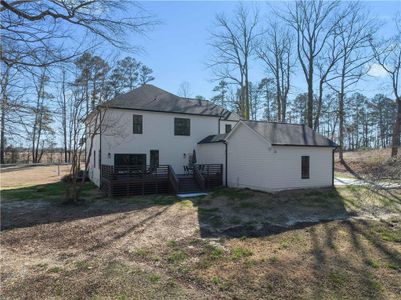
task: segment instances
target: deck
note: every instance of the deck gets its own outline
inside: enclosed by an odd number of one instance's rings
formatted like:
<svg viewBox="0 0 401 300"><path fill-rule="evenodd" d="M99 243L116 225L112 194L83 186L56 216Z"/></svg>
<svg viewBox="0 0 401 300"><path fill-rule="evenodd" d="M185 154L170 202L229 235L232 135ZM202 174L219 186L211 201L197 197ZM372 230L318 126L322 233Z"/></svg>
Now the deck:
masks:
<svg viewBox="0 0 401 300"><path fill-rule="evenodd" d="M101 165L102 174L101 181L101 188L104 193L110 197L153 194L173 194L189 192L203 192L222 185L223 183L223 166L220 164L195 164L191 174L176 174L171 165L148 166L121 166Z"/></svg>

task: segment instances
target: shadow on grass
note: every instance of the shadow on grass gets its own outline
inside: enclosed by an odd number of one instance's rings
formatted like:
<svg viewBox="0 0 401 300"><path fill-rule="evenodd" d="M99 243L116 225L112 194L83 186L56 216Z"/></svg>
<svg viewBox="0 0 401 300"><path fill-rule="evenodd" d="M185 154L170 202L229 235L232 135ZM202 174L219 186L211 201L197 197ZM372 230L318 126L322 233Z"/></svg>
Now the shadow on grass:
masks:
<svg viewBox="0 0 401 300"><path fill-rule="evenodd" d="M63 182L52 183L6 190L1 191L2 200L1 219L1 230L7 230L15 228L28 227L43 224L66 221L70 221L115 213L127 212L144 209L156 205L170 205L179 200L175 196L161 195L141 196L110 199L106 197L90 182L85 183L82 193L82 197L85 201L75 204L64 204L64 197L66 188Z"/></svg>
<svg viewBox="0 0 401 300"><path fill-rule="evenodd" d="M198 217L201 237L207 238L211 237L216 238L261 237L272 235L295 229L301 229L313 225L339 219L347 219L350 215L345 208L343 200L335 188L309 190L287 191L273 194L243 190L227 189L223 188L214 191L209 199L193 199L193 203L198 209Z"/></svg>
<svg viewBox="0 0 401 300"><path fill-rule="evenodd" d="M287 297L282 294L272 294L278 298L292 298L303 288L309 289L315 299L334 298L351 298L357 290L360 298L385 299L382 282L393 277L378 280L374 270L377 260L383 267L387 263L392 267L391 272L399 272L401 268L401 258L392 243L401 243L401 234L385 223L349 220L350 214L345 210L349 204L338 188L323 189L291 191L274 194L255 192L249 190L219 189L204 198L187 199L181 203L184 209L197 209L200 233L202 238L216 237L226 239L242 237L233 241L239 245L228 255L211 247L210 268L219 268L222 272L231 266L234 285L226 287L221 295L234 297L239 286L243 292L257 293L254 298L263 298L266 294L265 286L273 286L269 293L289 290ZM176 197L160 195L128 197L120 199L106 199L88 187L88 202L77 207L61 205L57 200L48 201L44 207L32 209L38 201L18 201L17 195L6 210L2 210L2 219L7 218L11 228L30 226L40 224L73 220L121 212L144 211L142 217L120 214L85 224L78 224L79 230L69 234L62 232L64 242L59 246L61 250L68 246L77 247L81 246L83 251L96 252L127 236L141 237L140 233L149 226L173 204L177 201ZM53 231L40 228L42 245L57 243L60 238ZM261 253L272 250L278 253L275 260L260 260L252 254L257 245ZM206 267L201 265L206 251L201 250L199 265L190 265L198 260L181 260L186 269L197 270ZM56 199L54 192L59 195L54 185L37 192L50 195L48 199ZM194 245L190 247L179 247L183 257L193 257ZM254 275L265 272L265 283L255 287ZM363 197L359 190L367 187L352 189L344 186L354 198ZM311 283L292 275L304 271L296 268L306 267L306 280L311 279ZM8 243L16 245L14 232L10 232ZM38 232L33 230L29 235L29 239L37 240ZM273 240L261 238L253 239L248 242L246 237L269 237ZM183 239L178 243L192 243L189 239ZM169 223L163 223L163 226L171 226L171 230L177 229ZM26 195L28 191L22 188L20 196ZM146 208L158 206L148 212ZM282 244L284 248L277 248L277 244ZM81 245L74 246L79 239ZM288 234L278 235L286 230ZM295 285L289 284L294 279ZM334 223L330 220L341 220ZM308 272L314 275L308 277Z"/></svg>
<svg viewBox="0 0 401 300"><path fill-rule="evenodd" d="M243 190L218 190L209 198L192 200L197 209L201 238L218 238L224 241L228 239L239 238L230 242L253 251L258 248L258 254L249 258L250 268L241 264L231 271L235 276L232 282L245 282L243 288L249 288L252 294L255 290L254 286L246 283L256 273L267 272L266 279L275 289L274 275L283 276L283 282L299 280L292 270L298 275L305 267L305 274L313 281L307 286L312 295L306 296L312 299L343 298L351 298L356 295L362 298L386 299L386 286L393 292L399 289L395 284L396 273L401 271L401 254L396 250L401 240L400 219L385 222L350 218L355 214L347 211L350 199L359 199L369 193L368 187L343 187L325 189L281 192L274 195ZM279 257L272 261L261 262L259 255L263 255L264 251L275 253ZM276 290L285 290L292 286L279 283ZM293 294L284 296L280 293L278 298L292 298L295 294L293 289ZM390 194L380 196L381 201L388 201ZM305 288L305 282L301 280L298 287ZM285 249L274 247L278 244L285 245ZM222 268L229 268L227 263L222 264ZM251 264L255 264L254 270Z"/></svg>

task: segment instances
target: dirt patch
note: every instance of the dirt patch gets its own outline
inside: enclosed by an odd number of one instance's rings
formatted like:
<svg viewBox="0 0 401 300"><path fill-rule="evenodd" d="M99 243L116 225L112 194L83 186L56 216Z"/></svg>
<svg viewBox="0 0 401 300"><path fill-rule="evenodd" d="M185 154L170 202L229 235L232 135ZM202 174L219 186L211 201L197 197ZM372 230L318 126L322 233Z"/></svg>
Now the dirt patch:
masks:
<svg viewBox="0 0 401 300"><path fill-rule="evenodd" d="M1 234L2 254L2 272L3 292L9 297L25 295L29 298L41 299L52 296L62 296L68 298L85 298L91 295L92 291L97 295L103 295L110 286L109 295L127 294L131 298L142 294L151 297L165 297L173 299L181 294L191 298L202 298L203 293L190 289L189 284L177 283L175 279L163 274L162 270L145 269L126 257L140 247L158 247L170 240L186 239L196 234L197 222L196 215L178 205L156 205L144 207L134 202L122 202L107 203L102 201L87 207L68 207L56 206L52 203L31 205L30 212L26 211L26 204L18 206L11 202L16 214L7 218L10 225L13 218L15 229L3 230ZM29 226L25 221L29 212L31 220L40 219L42 224L29 227L21 227L20 221ZM156 279L158 287L163 281L166 287L161 290L166 293L158 293L150 283ZM108 282L114 275L120 283L111 284ZM63 278L63 284L56 284L59 278ZM64 220L55 222L58 216ZM130 285L136 286L136 293L134 287L126 288ZM127 272L135 275L127 276ZM14 293L16 285L18 292ZM158 275L151 277L154 272ZM24 286L31 286L27 290Z"/></svg>
<svg viewBox="0 0 401 300"><path fill-rule="evenodd" d="M169 196L153 196L107 199L94 190L87 195L85 203L77 206L61 205L62 201L37 199L19 200L19 196L25 197L28 193L14 193L15 199L2 203L2 217L0 274L2 283L1 296L5 299L93 298L100 297L118 299L209 299L320 298L370 298L375 299L396 298L400 291L401 243L400 190L374 192L365 187L344 187L335 189L309 190L270 194L243 190L221 189L206 197L182 200ZM389 217L384 220L370 218L387 213Z"/></svg>

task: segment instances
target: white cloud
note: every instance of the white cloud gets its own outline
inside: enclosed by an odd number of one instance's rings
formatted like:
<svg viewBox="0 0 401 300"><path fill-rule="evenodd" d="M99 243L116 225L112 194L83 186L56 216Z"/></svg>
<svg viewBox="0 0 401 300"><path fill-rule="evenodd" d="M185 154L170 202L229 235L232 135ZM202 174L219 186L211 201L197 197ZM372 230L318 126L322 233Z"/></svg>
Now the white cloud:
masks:
<svg viewBox="0 0 401 300"><path fill-rule="evenodd" d="M376 77L383 77L387 75L387 73L385 69L379 64L377 63L373 63L369 68L368 75L370 75Z"/></svg>

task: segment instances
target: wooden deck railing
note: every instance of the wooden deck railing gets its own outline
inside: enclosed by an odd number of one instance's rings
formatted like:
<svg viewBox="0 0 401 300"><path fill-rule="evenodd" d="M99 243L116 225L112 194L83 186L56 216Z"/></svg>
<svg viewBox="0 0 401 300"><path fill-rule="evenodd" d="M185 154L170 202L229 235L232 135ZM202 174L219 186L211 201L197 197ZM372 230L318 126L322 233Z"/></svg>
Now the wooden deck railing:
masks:
<svg viewBox="0 0 401 300"><path fill-rule="evenodd" d="M169 184L169 165L149 166L150 165L131 166L118 166L102 165L102 190L110 196L116 196L139 195L165 193L170 193Z"/></svg>
<svg viewBox="0 0 401 300"><path fill-rule="evenodd" d="M109 196L146 195L144 194L178 193L180 188L180 182L173 168L169 165L149 166L150 165L130 166L121 166L101 165L102 175L101 182L102 190ZM202 191L222 185L223 166L219 164L199 164L194 166L194 171L193 176Z"/></svg>
<svg viewBox="0 0 401 300"><path fill-rule="evenodd" d="M201 169L195 165L193 171L194 178L197 183L202 191L206 190L205 189L205 179L202 174L201 171Z"/></svg>
<svg viewBox="0 0 401 300"><path fill-rule="evenodd" d="M178 193L179 191L179 181L177 177L173 168L169 165L168 168L168 178L169 186L170 190L174 193Z"/></svg>
<svg viewBox="0 0 401 300"><path fill-rule="evenodd" d="M204 189L206 190L223 185L223 165L221 164L194 164L194 169L199 171L204 180Z"/></svg>

